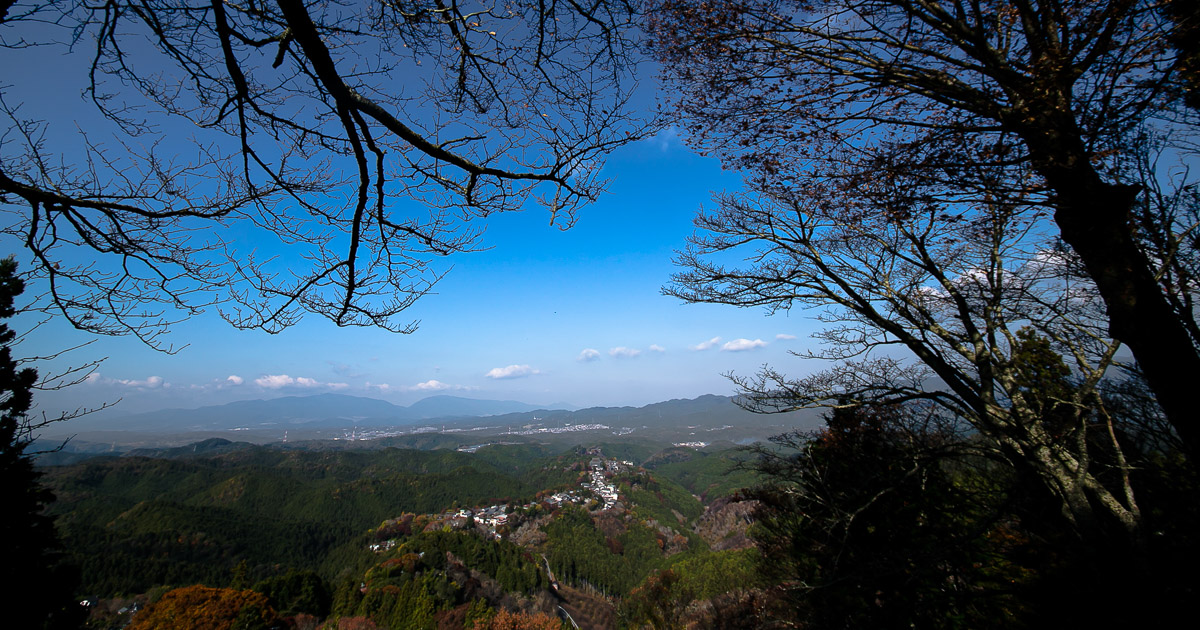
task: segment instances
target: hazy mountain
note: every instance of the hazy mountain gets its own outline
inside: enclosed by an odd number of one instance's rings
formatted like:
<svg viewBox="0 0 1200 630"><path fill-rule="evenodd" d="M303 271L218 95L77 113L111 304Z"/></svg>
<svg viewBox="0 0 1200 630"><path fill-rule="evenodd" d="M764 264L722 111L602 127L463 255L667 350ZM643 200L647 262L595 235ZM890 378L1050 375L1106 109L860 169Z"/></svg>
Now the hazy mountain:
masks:
<svg viewBox="0 0 1200 630"><path fill-rule="evenodd" d="M331 423L341 426L351 425L371 419L400 421L407 418L405 408L380 400L337 394L322 394L310 396L290 396L266 400L248 400L194 409L167 409L114 418L105 418L92 422L72 421L75 429L100 429L122 431L164 432L221 430L269 425L323 425Z"/></svg>
<svg viewBox="0 0 1200 630"><path fill-rule="evenodd" d="M71 451L117 452L134 448L158 449L188 444L207 438L232 439L260 444L292 441L342 439L348 436L353 440L416 439L423 445L405 443L411 448L469 447L498 440L527 439L565 443L584 439L645 441L674 443L745 444L791 430L810 430L821 426L821 412L812 410L772 415L753 414L736 406L729 397L713 395L665 401L638 407L595 407L575 410L543 409L523 402L470 399L439 394L406 407L375 399L338 394L323 394L237 402L194 409L170 409L110 419L80 419L65 424L79 443ZM78 458L64 455L53 463L67 463ZM48 450L60 446L47 439ZM445 432L437 439L432 439L434 432Z"/></svg>
<svg viewBox="0 0 1200 630"><path fill-rule="evenodd" d="M498 416L495 421L511 424L537 422L549 425L562 424L586 424L595 423L616 426L690 426L707 427L751 422L757 424L770 417L751 413L735 405L730 397L709 394L692 399L674 399L638 407L595 407L576 410L543 410Z"/></svg>
<svg viewBox="0 0 1200 630"><path fill-rule="evenodd" d="M542 409L572 409L570 405L559 403L546 407L529 404L517 401L501 401L474 399L445 395L426 397L406 408L410 418L426 419L461 416L475 417L536 411Z"/></svg>
<svg viewBox="0 0 1200 630"><path fill-rule="evenodd" d="M516 401L483 400L441 395L426 398L406 407L376 399L328 393L309 396L290 396L265 400L248 400L194 409L167 409L93 421L82 420L71 422L73 430L91 429L150 432L208 431L244 428L254 429L273 426L305 428L362 426L369 427L404 425L435 418L488 416L537 410L538 406Z"/></svg>

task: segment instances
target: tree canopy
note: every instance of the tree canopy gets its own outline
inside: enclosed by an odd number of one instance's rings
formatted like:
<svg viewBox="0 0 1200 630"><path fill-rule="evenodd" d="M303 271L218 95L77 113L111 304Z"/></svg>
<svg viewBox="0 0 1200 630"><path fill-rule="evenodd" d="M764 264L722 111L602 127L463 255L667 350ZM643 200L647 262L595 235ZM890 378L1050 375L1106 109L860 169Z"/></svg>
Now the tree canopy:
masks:
<svg viewBox="0 0 1200 630"><path fill-rule="evenodd" d="M813 439L793 435L782 438L785 456L763 451L764 508L756 535L789 591L802 591L816 614L862 614L862 599L876 590L883 625L909 625L906 616L949 623L997 606L1004 616L1026 614L1000 596L988 559L970 560L974 552L1012 557L1014 547L991 546L1011 523L1069 548L1074 595L1096 602L1142 588L1171 560L1149 533L1170 512L1188 520L1181 504L1158 503L1155 477L1180 455L1149 419L1166 416L1190 455L1200 444L1190 400L1190 375L1200 369L1200 332L1194 307L1197 205L1187 160L1195 158L1195 113L1183 105L1187 79L1172 40L1186 31L1154 2L926 2L922 0L730 1L704 3L660 2L653 14L654 47L692 144L746 174L745 191L717 195L678 261L683 268L664 291L685 301L782 310L812 308L826 325L819 349L799 355L821 366L798 378L766 366L755 377L735 376L745 407L766 413L818 406L835 408L829 431ZM1134 403L1137 378L1115 387L1113 367L1144 378L1158 405ZM907 549L896 558L871 548L891 532L901 537L881 546ZM992 494L980 504L998 514L975 520L972 495ZM831 628L873 622L826 619ZM1117 354L1123 344L1132 351L1136 365ZM1129 620L1147 612L1122 607ZM964 592L946 597L952 582Z"/></svg>
<svg viewBox="0 0 1200 630"><path fill-rule="evenodd" d="M1122 448L1108 433L1109 422L1101 396L1101 381L1113 363L1118 344L1105 335L1103 305L1070 251L1059 249L1043 233L1044 212L1021 195L1004 193L1016 184L993 169L946 166L942 177L957 177L963 189L953 204L939 185L890 170L854 174L856 186L833 186L814 176L788 192L764 187L751 193L719 197L720 207L697 218L699 231L679 260L685 267L666 291L688 301L787 309L797 306L817 308L828 327L820 336L824 348L806 356L831 361L828 368L797 379L767 367L757 377L737 379L745 406L768 412L815 406L849 407L866 404L918 401L930 403L947 417L960 419L987 441L972 446L1009 465L1034 470L1079 527L1092 528L1098 510L1136 536L1140 518L1123 463L1097 460L1095 439L1120 453ZM1099 475L1114 466L1125 473L1125 482L1102 482ZM728 263L730 253L746 257L744 266ZM826 172L850 178L851 174L829 168Z"/></svg>
<svg viewBox="0 0 1200 630"><path fill-rule="evenodd" d="M756 187L771 195L794 196L815 183L817 196L853 195L866 179L885 187L887 176L906 179L910 188L893 187L884 214L900 219L934 206L951 206L989 194L975 175L961 182L964 168L1008 173L988 184L994 194L1021 195L1025 203L1046 209L1060 238L1071 248L1105 305L1109 334L1129 347L1175 429L1193 451L1200 443L1191 412L1189 374L1200 372L1200 338L1192 309L1195 276L1173 265L1195 248L1188 235L1194 211L1161 213L1160 182L1173 178L1178 191L1191 184L1178 173L1146 172L1146 146L1168 138L1185 151L1196 129L1182 105L1178 53L1167 44L1176 27L1152 1L928 2L922 0L728 1L708 3L661 2L654 17L655 47L670 85L680 91L676 102L696 146L747 172ZM856 220L854 206L844 219Z"/></svg>
<svg viewBox="0 0 1200 630"><path fill-rule="evenodd" d="M631 3L527 3L359 2L114 2L92 5L8 1L0 4L0 53L15 61L30 51L63 53L66 65L94 114L75 133L63 132L62 120L45 118L37 77L10 77L0 104L5 127L0 145L0 193L6 217L1 229L30 252L33 275L49 286L50 308L81 329L103 334L135 333L154 346L171 322L215 303L234 326L279 331L309 311L343 326L367 325L408 333L416 326L400 315L442 276L432 258L479 248L481 232L470 221L537 202L548 210L551 223L564 227L605 187L598 170L608 151L653 132L654 125L635 118L627 104L632 92Z"/></svg>
<svg viewBox="0 0 1200 630"><path fill-rule="evenodd" d="M221 588L213 588L196 585L172 590L164 594L162 598L134 616L132 623L128 626L131 630L178 629L212 630L253 629L265 629L273 627L279 622L278 614L269 606L266 595L252 591Z"/></svg>

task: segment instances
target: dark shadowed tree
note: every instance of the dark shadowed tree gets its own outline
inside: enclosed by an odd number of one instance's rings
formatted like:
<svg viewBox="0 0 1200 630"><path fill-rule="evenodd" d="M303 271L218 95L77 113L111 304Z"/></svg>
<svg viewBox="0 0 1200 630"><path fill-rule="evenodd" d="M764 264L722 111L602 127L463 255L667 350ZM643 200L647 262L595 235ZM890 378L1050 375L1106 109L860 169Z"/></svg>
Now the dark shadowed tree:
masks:
<svg viewBox="0 0 1200 630"><path fill-rule="evenodd" d="M1179 65L1182 85L1185 101L1192 108L1200 109L1200 8L1194 3L1183 0L1165 0L1162 4L1165 13L1175 24L1170 39L1179 56Z"/></svg>
<svg viewBox="0 0 1200 630"><path fill-rule="evenodd" d="M753 531L761 550L761 569L788 598L791 619L811 628L946 628L1021 627L1028 619L1027 593L1035 576L1016 551L1029 545L1004 510L1004 478L989 479L984 461L964 456L968 449L960 430L924 405L882 405L837 409L828 418L828 427L815 435L789 434L774 438L775 448L760 446L755 466L768 482L751 492L760 502Z"/></svg>
<svg viewBox="0 0 1200 630"><path fill-rule="evenodd" d="M654 123L632 117L631 3L557 1L518 3L253 0L246 2L119 1L96 4L5 1L0 7L0 51L6 67L59 60L28 75L9 77L0 101L0 204L3 232L27 249L33 275L50 290L48 308L79 328L101 334L133 333L154 346L173 320L215 304L234 326L279 331L309 311L343 326L364 325L408 333L416 326L400 315L442 276L433 259L480 248L481 231L471 220L537 203L557 227L569 228L579 207L595 199L605 186L599 169L610 150L655 132ZM83 97L78 104L38 101L46 72L61 82L76 80ZM45 117L48 109L75 108L79 128Z"/></svg>
<svg viewBox="0 0 1200 630"><path fill-rule="evenodd" d="M652 28L668 84L680 91L676 102L694 144L742 170L761 188L798 193L815 180L827 187L820 194L831 199L857 185L855 178L824 178L828 170L919 172L940 168L948 191L956 189L953 167L1027 167L1027 179L1014 184L1049 208L1055 229L1075 254L1104 302L1109 334L1129 347L1165 412L1189 450L1200 450L1200 430L1193 410L1192 375L1200 373L1200 342L1190 301L1171 300L1172 286L1163 282L1165 258L1148 246L1135 222L1149 183L1128 163L1142 159L1132 147L1148 125L1194 140L1194 113L1180 106L1181 58L1168 42L1184 28L1166 17L1155 0L948 1L902 0L720 0L703 3L666 1L658 3ZM890 216L900 217L929 199L895 196ZM1171 231L1173 241L1191 248L1190 225Z"/></svg>
<svg viewBox="0 0 1200 630"><path fill-rule="evenodd" d="M818 550L833 559L850 558L830 533L827 549L811 549L806 513L821 506L835 516L873 505L878 528L894 522L923 523L926 515L906 511L910 503L874 503L875 492L901 493L909 470L944 485L945 496L926 506L948 529L930 538L897 532L915 558L939 551L934 540L950 537L958 504L969 520L971 507L955 493L965 490L940 467L968 462L991 472L978 478L1028 500L1008 513L1050 543L1037 546L1068 588L1058 590L1063 608L1041 602L1035 608L1060 612L1110 601L1121 603L1120 618L1131 623L1148 612L1138 602L1170 603L1166 586L1177 582L1188 593L1195 581L1162 579L1155 568L1173 564L1154 532L1165 531L1157 511L1185 514L1169 501L1156 504L1149 520L1138 488L1154 487L1162 479L1142 471L1163 469L1152 460L1171 449L1127 437L1145 431L1125 421L1105 380L1112 372L1119 343L1108 336L1105 305L1078 257L1055 238L1052 210L1027 163L984 164L966 159L982 148L967 136L911 146L905 161L858 161L853 145L830 151L819 172L791 172L786 179L752 181L748 192L718 195L715 206L697 218L698 231L678 260L684 268L665 291L690 302L764 307L770 311L810 308L826 326L818 349L800 355L820 364L804 377L790 377L768 366L755 377L736 376L743 406L765 413L806 407L918 409L927 418L941 418L931 439L916 431L875 431L896 460L857 482L854 468L842 470L843 493L806 496L827 487L786 488L774 497L783 543L791 536L795 568L787 581L798 581ZM944 573L933 553L926 573L892 574L883 624L902 626L928 615L1008 605L989 591L1005 586L984 575ZM821 598L853 583L859 570L873 575L859 591L841 591L842 602L858 601L867 584L887 584L888 562L903 563L904 553L888 559L870 545L887 537L868 532L855 538L867 545L847 576L825 562L813 579L832 580L832 587L804 597ZM894 441L911 433L938 446L911 453ZM973 584L971 593L945 593L948 584ZM960 549L968 550L980 540L966 536ZM875 460L867 454L861 464L863 474ZM847 446L846 461L860 454Z"/></svg>
<svg viewBox="0 0 1200 630"><path fill-rule="evenodd" d="M11 602L5 614L8 623L23 628L54 628L79 626L82 610L72 599L74 586L78 581L78 575L62 562L61 548L53 520L43 512L55 496L39 483L40 476L26 450L29 445L26 415L32 403L32 393L38 382L36 369L21 366L12 356L11 347L15 334L5 323L0 323L0 505L4 505L4 517L0 519L0 537L8 573L14 578L4 588L6 601ZM0 318L6 319L15 315L14 300L24 289L23 281L17 276L17 264L10 258L0 260Z"/></svg>
<svg viewBox="0 0 1200 630"><path fill-rule="evenodd" d="M1197 582L1188 568L1195 563L1194 509L1187 497L1194 490L1192 473L1177 462L1165 465L1151 454L1139 460L1139 497L1155 535L1133 558L1094 539L1084 542L1065 527L1055 499L1028 473L979 456L976 437L924 404L842 407L829 415L827 428L814 434L791 433L774 438L774 447L759 446L754 466L766 482L749 493L759 501L753 534L761 552L761 571L790 604L776 609L774 615L809 628L1001 628L1073 626L1110 627L1171 624L1194 597ZM1050 355L1031 347L1028 358L1033 364Z"/></svg>
<svg viewBox="0 0 1200 630"><path fill-rule="evenodd" d="M307 613L322 618L328 616L331 609L333 596L329 585L318 575L311 571L302 571L293 569L282 575L271 577L256 583L252 590L267 596L272 607L285 616Z"/></svg>

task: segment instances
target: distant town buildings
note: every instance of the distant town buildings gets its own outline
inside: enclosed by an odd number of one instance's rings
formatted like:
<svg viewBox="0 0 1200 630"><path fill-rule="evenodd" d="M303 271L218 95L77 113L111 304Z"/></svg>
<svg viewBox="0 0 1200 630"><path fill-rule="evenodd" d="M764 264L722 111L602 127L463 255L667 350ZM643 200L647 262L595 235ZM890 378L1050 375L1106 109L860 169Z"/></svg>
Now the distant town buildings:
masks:
<svg viewBox="0 0 1200 630"><path fill-rule="evenodd" d="M564 490L545 497L540 501L553 506L560 506L564 504L578 504L585 505L592 501L598 502L600 510L611 510L621 500L616 486L609 482L609 478L632 467L634 463L602 457L597 450L589 452L596 455L588 463L589 473L581 483L579 489ZM510 521L509 507L506 503L482 507L462 508L430 516L429 527L449 527L453 529L461 529L472 525L484 529L492 538L501 539L501 531ZM368 550L379 553L392 549L396 543L395 539L369 545ZM525 510L533 509L539 502L532 502L519 507ZM459 448L460 451L469 448L473 452L487 443Z"/></svg>

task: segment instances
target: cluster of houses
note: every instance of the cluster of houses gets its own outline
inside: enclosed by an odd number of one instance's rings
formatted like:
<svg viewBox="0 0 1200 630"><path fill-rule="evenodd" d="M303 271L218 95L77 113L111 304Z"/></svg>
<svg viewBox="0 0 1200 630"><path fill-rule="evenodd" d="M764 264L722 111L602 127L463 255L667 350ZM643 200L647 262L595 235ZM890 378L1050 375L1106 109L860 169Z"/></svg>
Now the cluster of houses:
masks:
<svg viewBox="0 0 1200 630"><path fill-rule="evenodd" d="M507 524L508 518L507 510L508 508L507 504L500 504L474 509L464 508L455 513L455 518L468 519L474 518L477 523L482 523L495 533L495 529Z"/></svg>
<svg viewBox="0 0 1200 630"><path fill-rule="evenodd" d="M587 479L581 483L581 490L573 490L556 493L544 499L553 505L568 503L585 504L594 497L598 497L602 505L601 510L608 510L614 508L619 499L619 495L615 486L608 482L607 475L618 473L627 468L633 466L632 462L607 459L598 456L592 458L589 463L590 474Z"/></svg>
<svg viewBox="0 0 1200 630"><path fill-rule="evenodd" d="M581 489L558 492L541 500L553 506L565 504L585 504L597 497L601 503L601 510L613 509L619 500L617 488L607 478L633 466L633 462L608 459L598 455L598 449L589 463L589 476L581 484ZM501 538L498 529L509 523L508 504L498 504L479 508L463 508L456 510L449 510L433 517L431 527L448 526L454 529L466 528L472 524L485 530L494 538ZM383 552L395 547L395 539L372 544L368 547L374 552ZM527 510L532 508L538 503L531 503L519 507Z"/></svg>
<svg viewBox="0 0 1200 630"><path fill-rule="evenodd" d="M574 490L569 490L556 493L545 498L545 501L555 506L567 503L571 503L580 504L585 503L590 499L584 493Z"/></svg>
<svg viewBox="0 0 1200 630"><path fill-rule="evenodd" d="M619 497L615 486L609 483L606 478L606 472L615 474L631 463L596 457L590 461L590 480L582 483L583 488L599 496L603 503L602 510L608 510L613 508L617 502Z"/></svg>
<svg viewBox="0 0 1200 630"><path fill-rule="evenodd" d="M389 539L381 542L368 545L369 550L377 553L381 553L394 548L397 543L397 539Z"/></svg>
<svg viewBox="0 0 1200 630"><path fill-rule="evenodd" d="M508 504L496 504L491 506L472 508L463 508L456 510L449 510L439 515L434 516L431 523L427 527L437 527L448 526L452 529L463 529L473 525L475 527L485 531L490 536L497 539L501 537L497 530L509 523Z"/></svg>

